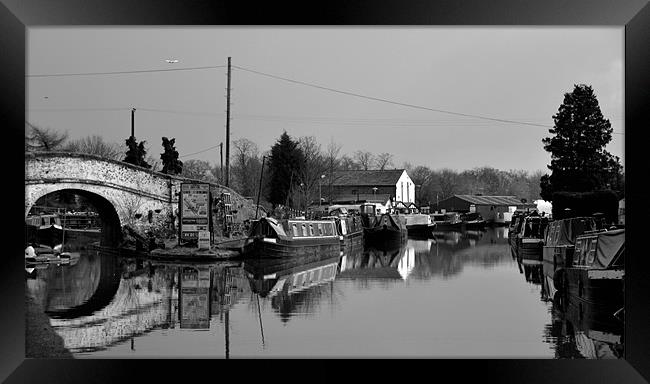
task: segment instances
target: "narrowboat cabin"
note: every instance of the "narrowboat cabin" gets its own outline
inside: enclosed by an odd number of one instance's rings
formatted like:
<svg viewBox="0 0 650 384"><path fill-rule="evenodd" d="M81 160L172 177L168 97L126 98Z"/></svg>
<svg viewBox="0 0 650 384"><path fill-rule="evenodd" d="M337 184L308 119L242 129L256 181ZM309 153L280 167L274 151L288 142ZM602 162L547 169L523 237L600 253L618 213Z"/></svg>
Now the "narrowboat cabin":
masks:
<svg viewBox="0 0 650 384"><path fill-rule="evenodd" d="M516 211L513 215L508 230L508 240L513 258L513 259L517 259L518 255L518 235L521 230L522 225L524 221L525 216L528 216L524 212Z"/></svg>
<svg viewBox="0 0 650 384"><path fill-rule="evenodd" d="M459 213L455 212L447 212L443 213L436 213L430 214L433 223L435 223L435 231L455 230L462 231L462 221Z"/></svg>
<svg viewBox="0 0 650 384"><path fill-rule="evenodd" d="M335 222L337 232L341 242L341 246L348 246L357 244L362 245L363 243L363 227L361 217L354 215L350 216L344 215L338 216L327 216L322 218L322 220L331 220Z"/></svg>
<svg viewBox="0 0 650 384"><path fill-rule="evenodd" d="M483 218L480 213L476 212L470 212L459 215L465 229L482 229L486 227L487 223Z"/></svg>
<svg viewBox="0 0 650 384"><path fill-rule="evenodd" d="M625 229L615 229L615 230L586 233L576 238L575 248L572 266L558 269L554 274L554 286L567 300L580 301L597 304L599 308L613 313L623 307L623 288L625 241Z"/></svg>
<svg viewBox="0 0 650 384"><path fill-rule="evenodd" d="M336 224L334 220L317 220L285 219L279 220L269 217L254 221L246 243L243 247L244 256L261 258L290 257L332 252L340 252L341 239L336 229Z"/></svg>
<svg viewBox="0 0 650 384"><path fill-rule="evenodd" d="M576 217L572 218L562 219L549 222L545 232L543 251L543 257L545 288L552 298L555 291L553 284L553 275L558 268L569 267L573 266L573 259L577 237L585 233L596 229L596 220L592 217Z"/></svg>
<svg viewBox="0 0 650 384"><path fill-rule="evenodd" d="M401 202L399 202L396 207L389 210L389 213L395 215L404 217L408 235L428 237L432 236L432 231L436 225L428 214L422 214L414 204L410 203L408 206Z"/></svg>
<svg viewBox="0 0 650 384"><path fill-rule="evenodd" d="M517 257L522 263L526 262L535 261L541 263L543 259L543 252L544 236L545 230L548 224L548 218L533 214L524 217L521 226L521 228L517 236Z"/></svg>

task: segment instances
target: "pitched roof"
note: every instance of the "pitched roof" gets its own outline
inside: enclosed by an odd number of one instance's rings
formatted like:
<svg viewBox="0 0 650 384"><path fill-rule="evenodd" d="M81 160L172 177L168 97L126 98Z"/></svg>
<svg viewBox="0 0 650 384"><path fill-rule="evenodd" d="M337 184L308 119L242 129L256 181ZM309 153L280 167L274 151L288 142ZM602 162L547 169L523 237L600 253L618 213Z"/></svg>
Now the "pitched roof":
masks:
<svg viewBox="0 0 650 384"><path fill-rule="evenodd" d="M401 176L405 169L396 169L394 170L359 170L337 171L334 174L333 181L333 185L338 186L394 186Z"/></svg>
<svg viewBox="0 0 650 384"><path fill-rule="evenodd" d="M521 200L514 196L495 196L461 195L453 195L456 197L466 201L472 204L481 205L522 205Z"/></svg>

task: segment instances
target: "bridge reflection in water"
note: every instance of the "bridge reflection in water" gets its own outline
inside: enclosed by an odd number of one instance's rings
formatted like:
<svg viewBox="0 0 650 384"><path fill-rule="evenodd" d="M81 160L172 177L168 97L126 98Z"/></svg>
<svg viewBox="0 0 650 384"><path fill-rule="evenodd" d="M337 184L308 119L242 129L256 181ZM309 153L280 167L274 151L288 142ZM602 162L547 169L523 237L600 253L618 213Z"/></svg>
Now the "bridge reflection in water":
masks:
<svg viewBox="0 0 650 384"><path fill-rule="evenodd" d="M330 254L284 260L245 260L241 262L187 263L121 258L86 250L75 265L55 266L38 271L36 277L27 280L28 293L42 305L55 331L63 340L66 348L79 357L108 356L160 356L164 355L220 357L241 356L293 356L300 350L300 356L379 355L406 355L435 356L476 356L517 356L606 358L622 356L622 333L616 323L603 325L596 320L589 308L555 304L546 296L540 280L540 266L518 265L511 257L505 227L485 231L436 233L429 239L410 239L398 249L383 249L354 247ZM396 333L394 325L408 321L409 327ZM528 323L520 321L513 326L511 320L517 316L529 318Z"/></svg>

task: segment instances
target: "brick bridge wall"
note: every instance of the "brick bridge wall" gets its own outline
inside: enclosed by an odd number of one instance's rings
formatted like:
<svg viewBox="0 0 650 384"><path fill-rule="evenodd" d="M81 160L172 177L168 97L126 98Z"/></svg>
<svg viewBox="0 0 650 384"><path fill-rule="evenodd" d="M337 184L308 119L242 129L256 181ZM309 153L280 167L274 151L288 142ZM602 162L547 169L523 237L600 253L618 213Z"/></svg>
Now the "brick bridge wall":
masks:
<svg viewBox="0 0 650 384"><path fill-rule="evenodd" d="M180 184L185 181L198 181L165 174L119 161L111 160L92 155L62 152L38 152L25 154L25 217L38 199L50 193L62 190L75 190L79 194L89 197L100 211L104 223L103 233L114 241L121 235L116 229L128 224L142 233L148 229L162 225L169 221L178 208ZM233 209L239 210L234 220L241 221L254 216L255 212L249 201L230 188L216 184L211 184L211 190L214 196L224 192L230 192L233 202ZM149 211L152 211L152 222L149 222Z"/></svg>

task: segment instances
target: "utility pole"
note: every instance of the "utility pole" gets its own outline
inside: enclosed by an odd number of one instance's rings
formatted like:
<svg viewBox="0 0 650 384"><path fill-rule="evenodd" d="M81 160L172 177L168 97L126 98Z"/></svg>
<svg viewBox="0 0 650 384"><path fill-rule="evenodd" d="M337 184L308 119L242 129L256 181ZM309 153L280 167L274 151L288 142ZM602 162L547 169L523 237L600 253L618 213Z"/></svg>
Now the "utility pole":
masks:
<svg viewBox="0 0 650 384"><path fill-rule="evenodd" d="M132 108L131 115L131 137L135 137L134 118L134 114L136 109L134 108Z"/></svg>
<svg viewBox="0 0 650 384"><path fill-rule="evenodd" d="M231 79L231 57L228 57L227 78L227 100L226 123L226 163L225 186L229 188L229 164L230 144L229 146L230 138L230 101Z"/></svg>

